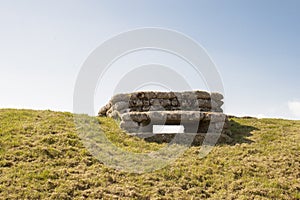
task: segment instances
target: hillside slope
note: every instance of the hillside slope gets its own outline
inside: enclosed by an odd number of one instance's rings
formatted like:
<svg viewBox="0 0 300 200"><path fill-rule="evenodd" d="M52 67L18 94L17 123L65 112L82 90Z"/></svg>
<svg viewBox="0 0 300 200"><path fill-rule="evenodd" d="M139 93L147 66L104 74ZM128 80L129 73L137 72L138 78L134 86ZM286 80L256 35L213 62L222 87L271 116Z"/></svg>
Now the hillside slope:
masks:
<svg viewBox="0 0 300 200"><path fill-rule="evenodd" d="M231 129L234 134L234 142L230 144L221 144L216 146L206 158L200 159L198 154L200 147L192 147L174 163L162 169L150 173L140 174L127 173L108 168L90 154L83 145L76 132L73 119L73 114L60 112L2 109L0 113L0 199L81 199L85 198L96 199L116 199L120 198L129 199L257 199L300 199L300 121L294 121L274 119L231 119ZM107 137L115 144L128 151L138 152L158 150L165 144L148 143L137 138L130 137L120 130L114 121L110 119L89 117L85 116L85 120L98 120Z"/></svg>

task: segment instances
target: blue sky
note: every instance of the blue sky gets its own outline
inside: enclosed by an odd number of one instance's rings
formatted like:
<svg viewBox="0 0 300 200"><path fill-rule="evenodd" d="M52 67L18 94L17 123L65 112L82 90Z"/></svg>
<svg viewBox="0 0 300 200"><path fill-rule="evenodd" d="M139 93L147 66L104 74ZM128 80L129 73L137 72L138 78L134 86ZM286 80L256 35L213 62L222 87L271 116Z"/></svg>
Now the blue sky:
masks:
<svg viewBox="0 0 300 200"><path fill-rule="evenodd" d="M0 108L23 108L73 111L73 94L75 81L82 65L92 51L103 42L115 35L128 30L145 27L156 27L172 29L183 33L192 38L204 47L217 66L222 77L226 96L225 103L225 112L238 115L250 115L264 117L276 117L296 119L300 118L300 50L300 1L251 0L245 1L229 0L225 1L215 0L183 1L167 0L163 1L153 0L149 1L137 0L115 0L99 1L83 0L41 1L35 0L19 1L15 0L9 1L1 0L0 5L0 65L1 69L0 78ZM96 109L109 99L109 94L99 94L95 105Z"/></svg>

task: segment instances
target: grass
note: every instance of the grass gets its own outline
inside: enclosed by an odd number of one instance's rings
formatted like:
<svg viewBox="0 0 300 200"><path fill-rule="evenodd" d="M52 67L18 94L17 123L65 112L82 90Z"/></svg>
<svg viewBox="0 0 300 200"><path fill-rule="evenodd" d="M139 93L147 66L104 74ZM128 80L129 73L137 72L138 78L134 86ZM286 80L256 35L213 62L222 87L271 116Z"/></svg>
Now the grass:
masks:
<svg viewBox="0 0 300 200"><path fill-rule="evenodd" d="M149 143L137 138L127 136L112 119L76 115L77 119L86 123L84 127L74 127L74 114L61 112L3 109L0 112L0 199L141 199L300 199L300 121L293 121L277 119L232 119L231 124L234 140L232 144L221 144L216 146L209 155L202 159L198 158L200 147L195 146L190 148L174 162L163 168L152 172L141 174L124 172L110 168L91 155L84 145L85 141L80 139L87 132L91 134L84 138L96 139L100 142L104 139L99 132L101 127L105 136L114 144L125 151L135 153L155 151L162 148L166 144Z"/></svg>

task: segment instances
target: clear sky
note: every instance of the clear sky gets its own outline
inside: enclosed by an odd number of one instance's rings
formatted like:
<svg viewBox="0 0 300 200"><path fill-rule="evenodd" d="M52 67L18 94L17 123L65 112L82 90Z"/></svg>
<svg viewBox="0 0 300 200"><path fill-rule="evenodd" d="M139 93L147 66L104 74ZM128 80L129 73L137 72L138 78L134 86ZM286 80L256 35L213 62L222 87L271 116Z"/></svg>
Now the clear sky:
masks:
<svg viewBox="0 0 300 200"><path fill-rule="evenodd" d="M215 63L222 77L226 96L225 103L225 112L231 114L300 119L300 14L300 1L284 0L280 1L272 0L229 0L225 1L215 0L197 0L193 1L159 0L109 0L105 1L95 0L28 0L24 1L16 0L0 0L0 65L1 69L0 78L0 108L17 108L46 109L73 112L73 94L76 78L83 63L94 49L106 40L119 33L133 29L145 27L158 27L172 29L185 34L194 39L205 48ZM109 95L103 94L101 101L97 100L96 107L108 101Z"/></svg>

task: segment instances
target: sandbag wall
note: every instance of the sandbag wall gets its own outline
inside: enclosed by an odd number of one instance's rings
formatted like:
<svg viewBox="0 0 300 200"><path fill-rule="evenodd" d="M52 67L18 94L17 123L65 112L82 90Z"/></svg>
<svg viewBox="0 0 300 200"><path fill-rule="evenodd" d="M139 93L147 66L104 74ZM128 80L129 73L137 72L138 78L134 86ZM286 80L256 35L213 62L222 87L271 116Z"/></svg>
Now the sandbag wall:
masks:
<svg viewBox="0 0 300 200"><path fill-rule="evenodd" d="M155 111L165 111L184 110L210 112L223 112L221 107L223 104L223 95L216 93L210 93L203 91L195 91L191 92L138 92L126 94L118 94L112 97L112 98L108 104L100 109L99 116L105 116L114 117L116 111L120 114L136 111L140 112Z"/></svg>
<svg viewBox="0 0 300 200"><path fill-rule="evenodd" d="M155 141L162 136L155 135L151 135L153 125L168 124L176 125L183 124L185 127L185 132L190 132L205 133L208 131L217 131L221 129L223 134L229 136L230 134L227 117L223 112L221 107L223 104L223 95L218 93L210 93L203 91L171 92L157 92L149 91L147 92L137 92L125 94L118 94L112 97L108 104L100 109L99 116L106 116L111 117L120 121L120 127L130 133L143 137L144 133L152 138L151 141ZM162 137L170 138L170 135ZM198 129L196 131L195 128L197 124Z"/></svg>

